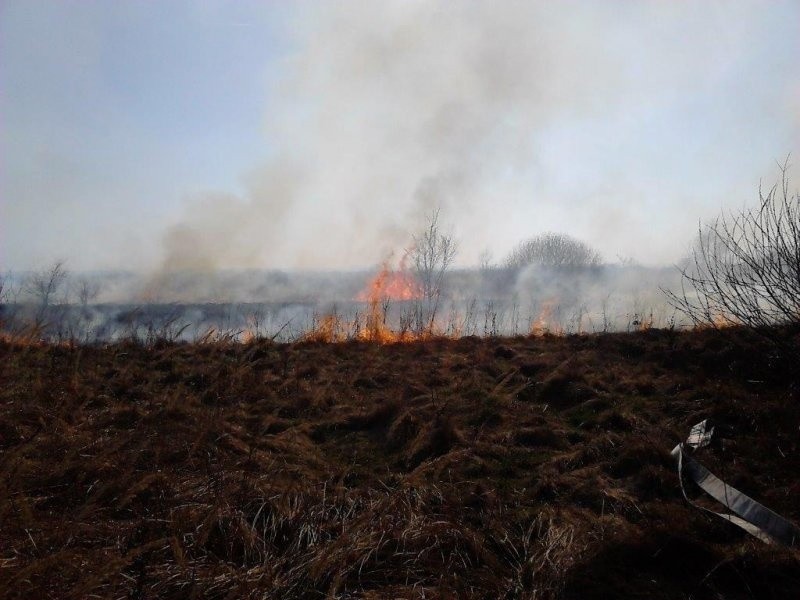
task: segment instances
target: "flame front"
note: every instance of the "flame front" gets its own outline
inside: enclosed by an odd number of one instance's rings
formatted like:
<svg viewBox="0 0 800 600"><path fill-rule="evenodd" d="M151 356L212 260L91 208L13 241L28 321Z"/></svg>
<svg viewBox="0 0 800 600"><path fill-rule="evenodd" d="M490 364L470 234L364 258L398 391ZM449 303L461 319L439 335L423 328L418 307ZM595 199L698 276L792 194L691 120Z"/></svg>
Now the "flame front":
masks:
<svg viewBox="0 0 800 600"><path fill-rule="evenodd" d="M422 299L422 289L416 279L405 267L403 259L398 270L392 270L385 262L379 272L355 298L360 302L379 302L385 300L402 301Z"/></svg>
<svg viewBox="0 0 800 600"><path fill-rule="evenodd" d="M560 327L557 327L553 319L554 308L556 304L556 300L546 300L543 304L539 313L531 324L530 334L534 336L541 336L547 334L553 334L558 335L563 333Z"/></svg>
<svg viewBox="0 0 800 600"><path fill-rule="evenodd" d="M389 343L406 342L427 337L429 332L422 334L401 326L399 330L392 329L387 323L387 314L390 301L406 301L423 299L422 287L417 279L405 268L405 256L397 270L390 269L388 263L384 263L380 270L356 296L355 301L367 303L369 308L364 312L356 315L355 320L351 322L344 321L337 315L326 315L315 319L314 327L303 339L314 341L333 342L356 339L381 343Z"/></svg>
<svg viewBox="0 0 800 600"><path fill-rule="evenodd" d="M369 303L369 309L365 319L364 328L359 330L358 335L359 339L384 343L391 343L403 341L409 341L415 337L409 331L395 331L386 324L386 312L389 301L403 301L414 300L422 298L422 288L414 277L407 269L405 265L407 254L401 261L398 270L392 270L386 262L377 275L373 278L362 292L357 295L356 300Z"/></svg>

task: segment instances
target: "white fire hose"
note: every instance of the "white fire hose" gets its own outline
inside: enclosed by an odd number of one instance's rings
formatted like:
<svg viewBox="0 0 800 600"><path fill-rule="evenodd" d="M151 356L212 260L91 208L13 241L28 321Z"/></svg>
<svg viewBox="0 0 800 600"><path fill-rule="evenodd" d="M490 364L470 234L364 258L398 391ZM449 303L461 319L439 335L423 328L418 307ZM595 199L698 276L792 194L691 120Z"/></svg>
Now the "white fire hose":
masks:
<svg viewBox="0 0 800 600"><path fill-rule="evenodd" d="M784 518L718 478L688 454L687 447L695 451L708 445L713 437L714 428L707 419L693 426L685 443L678 444L671 453L677 460L680 485L684 498L693 506L722 518L738 526L759 539L767 543L777 542L792 547L800 546L800 529ZM705 508L688 499L684 486L683 478L685 472L702 490L726 507L731 513L716 512Z"/></svg>

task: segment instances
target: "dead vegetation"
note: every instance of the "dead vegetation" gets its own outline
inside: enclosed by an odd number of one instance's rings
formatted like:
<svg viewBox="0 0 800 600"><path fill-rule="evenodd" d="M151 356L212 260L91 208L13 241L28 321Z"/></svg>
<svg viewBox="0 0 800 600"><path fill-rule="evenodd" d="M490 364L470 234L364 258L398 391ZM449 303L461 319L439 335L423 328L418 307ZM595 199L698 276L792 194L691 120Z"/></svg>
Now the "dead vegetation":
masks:
<svg viewBox="0 0 800 600"><path fill-rule="evenodd" d="M757 207L723 215L699 228L694 248L686 266L681 269L682 289L680 293L665 291L668 301L696 325L717 328L733 325L744 326L774 342L785 353L794 353L793 360L800 360L795 346L786 344L782 336L774 334L789 326L796 331L800 325L800 193L791 190L788 157L779 167L779 181L767 191L759 186Z"/></svg>
<svg viewBox="0 0 800 600"><path fill-rule="evenodd" d="M694 423L708 416L726 423L732 434L703 457L710 469L788 518L799 522L800 412L796 374L774 359L772 347L733 329L686 332L651 330L633 334L492 339L433 339L401 344L300 342L296 344L208 342L203 344L154 343L82 348L0 341L0 596L7 598L761 598L797 597L800 592L800 562L792 550L767 546L725 523L699 512L683 502L669 451Z"/></svg>

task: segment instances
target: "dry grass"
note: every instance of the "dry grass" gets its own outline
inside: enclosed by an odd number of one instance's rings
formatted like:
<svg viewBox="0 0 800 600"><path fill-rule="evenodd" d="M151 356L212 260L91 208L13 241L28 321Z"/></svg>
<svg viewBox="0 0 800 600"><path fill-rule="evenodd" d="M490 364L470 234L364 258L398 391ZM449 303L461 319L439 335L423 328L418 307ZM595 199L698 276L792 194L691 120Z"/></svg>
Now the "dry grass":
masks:
<svg viewBox="0 0 800 600"><path fill-rule="evenodd" d="M682 500L668 451L698 420L711 415L732 426L734 434L703 458L714 471L789 518L799 522L800 420L797 380L763 347L736 329L680 333L652 330L632 334L501 339L435 339L399 344L301 342L291 345L213 341L191 345L163 343L74 348L0 340L0 596L4 598L726 598L799 597L800 564L792 551L764 546L727 524L696 511Z"/></svg>

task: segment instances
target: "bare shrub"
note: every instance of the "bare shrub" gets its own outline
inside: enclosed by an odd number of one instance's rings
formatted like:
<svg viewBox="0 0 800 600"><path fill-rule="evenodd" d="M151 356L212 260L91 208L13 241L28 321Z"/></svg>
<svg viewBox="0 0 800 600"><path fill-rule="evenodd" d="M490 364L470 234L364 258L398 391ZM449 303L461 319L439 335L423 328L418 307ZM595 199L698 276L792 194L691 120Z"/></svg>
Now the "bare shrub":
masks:
<svg viewBox="0 0 800 600"><path fill-rule="evenodd" d="M418 322L418 327L424 330L432 331L435 319L439 306L443 289L445 275L452 264L457 252L457 244L452 236L443 233L439 221L439 208L428 215L428 223L423 232L413 238L414 244L411 254L416 274L422 288L423 302L422 310Z"/></svg>
<svg viewBox="0 0 800 600"><path fill-rule="evenodd" d="M545 233L520 243L509 255L504 262L508 268L520 268L531 265L553 268L582 268L599 266L601 262L601 255L587 244L564 234L550 233Z"/></svg>
<svg viewBox="0 0 800 600"><path fill-rule="evenodd" d="M8 281L8 277L0 273L0 331L5 330L6 321L8 318L8 308L7 308L10 286Z"/></svg>
<svg viewBox="0 0 800 600"><path fill-rule="evenodd" d="M68 277L68 273L63 262L59 260L50 267L31 274L24 283L25 292L33 300L35 307L35 312L32 326L36 330L43 330L49 326L59 328L62 323L48 323L48 321L59 320L60 315L53 315L51 309L54 304L63 303L66 299L62 294Z"/></svg>
<svg viewBox="0 0 800 600"><path fill-rule="evenodd" d="M687 266L681 269L683 288L680 293L665 292L670 303L697 325L713 326L740 325L762 330L778 325L800 325L800 196L790 193L787 171L788 162L780 166L781 180L766 192L759 186L759 205L735 214L724 214L708 225L700 226L694 248Z"/></svg>
<svg viewBox="0 0 800 600"><path fill-rule="evenodd" d="M101 286L99 282L90 279L86 277L81 277L76 283L76 296L81 307L85 308L96 300L101 290Z"/></svg>
<svg viewBox="0 0 800 600"><path fill-rule="evenodd" d="M40 306L45 307L49 306L56 298L67 278L67 273L63 261L58 261L48 268L34 273L29 276L26 282L26 290L34 299L38 300Z"/></svg>

